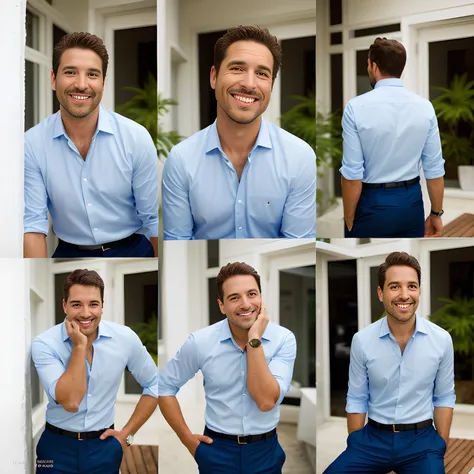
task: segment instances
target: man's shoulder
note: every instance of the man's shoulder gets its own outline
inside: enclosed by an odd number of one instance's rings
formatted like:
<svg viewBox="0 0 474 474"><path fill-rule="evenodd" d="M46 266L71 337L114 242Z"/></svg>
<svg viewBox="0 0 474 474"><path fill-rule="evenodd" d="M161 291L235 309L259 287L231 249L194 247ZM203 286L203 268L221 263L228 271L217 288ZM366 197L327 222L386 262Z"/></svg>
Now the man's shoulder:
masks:
<svg viewBox="0 0 474 474"><path fill-rule="evenodd" d="M435 323L427 319L423 318L423 322L428 333L438 338L445 340L452 340L452 338L449 332Z"/></svg>
<svg viewBox="0 0 474 474"><path fill-rule="evenodd" d="M116 112L104 109L101 109L101 113L105 113L107 116L109 121L121 132L129 132L132 134L139 134L140 136L145 135L149 136L150 135L147 129L142 125L127 117L120 114Z"/></svg>
<svg viewBox="0 0 474 474"><path fill-rule="evenodd" d="M101 320L100 325L103 326L103 331L105 335L117 336L127 338L134 337L138 337L135 331L131 328L125 325L110 321L105 320Z"/></svg>
<svg viewBox="0 0 474 474"><path fill-rule="evenodd" d="M37 124L25 132L24 135L25 140L30 142L34 141L39 138L43 139L49 135L53 136L54 129L55 125L59 112L55 112L57 113L50 115L42 120Z"/></svg>
<svg viewBox="0 0 474 474"><path fill-rule="evenodd" d="M204 154L204 145L206 142L207 136L212 125L211 125L203 129L186 138L174 146L171 150L168 159L173 158L181 157L182 159L186 159L190 157L196 158L200 158L199 152L203 151L202 157Z"/></svg>
<svg viewBox="0 0 474 474"><path fill-rule="evenodd" d="M272 142L276 141L279 145L282 144L292 150L292 160L296 160L299 158L308 158L315 159L315 153L312 147L302 139L282 128L274 124L264 120L263 122L267 128Z"/></svg>
<svg viewBox="0 0 474 474"><path fill-rule="evenodd" d="M208 342L219 337L223 328L224 324L227 324L227 318L217 322L213 324L197 330L191 334L198 343L203 342Z"/></svg>
<svg viewBox="0 0 474 474"><path fill-rule="evenodd" d="M276 323L270 321L267 326L267 327L264 333L269 335L269 337L276 337L276 338L281 340L281 341L285 340L289 338L293 338L295 337L292 331L289 329Z"/></svg>
<svg viewBox="0 0 474 474"><path fill-rule="evenodd" d="M33 340L33 344L38 343L42 343L48 346L53 346L58 343L63 343L63 322L48 329L40 334Z"/></svg>
<svg viewBox="0 0 474 474"><path fill-rule="evenodd" d="M378 320L374 322L362 329L358 331L354 334L354 338L361 340L365 343L372 338L379 335L381 327L386 317L383 317Z"/></svg>

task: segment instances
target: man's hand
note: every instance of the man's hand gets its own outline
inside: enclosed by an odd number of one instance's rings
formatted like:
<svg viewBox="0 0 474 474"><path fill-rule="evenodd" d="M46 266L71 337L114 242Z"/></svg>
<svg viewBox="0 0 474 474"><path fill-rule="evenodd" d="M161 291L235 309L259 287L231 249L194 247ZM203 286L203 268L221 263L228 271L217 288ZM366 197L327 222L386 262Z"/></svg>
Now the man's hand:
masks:
<svg viewBox="0 0 474 474"><path fill-rule="evenodd" d="M248 340L257 339L261 339L269 321L269 318L266 311L266 306L262 301L261 305L260 312L252 326L250 328L248 334Z"/></svg>
<svg viewBox="0 0 474 474"><path fill-rule="evenodd" d="M115 437L120 443L124 452L127 447L126 440L127 435L121 431L119 431L111 429L107 429L100 437L101 441L111 436Z"/></svg>
<svg viewBox="0 0 474 474"><path fill-rule="evenodd" d="M183 440L182 441L185 446L193 457L194 458L197 447L201 442L203 442L207 444L212 444L213 440L209 437L204 435L196 434L191 434Z"/></svg>
<svg viewBox="0 0 474 474"><path fill-rule="evenodd" d="M72 342L74 346L87 346L87 336L82 333L77 322L65 320L65 324L67 333Z"/></svg>
<svg viewBox="0 0 474 474"><path fill-rule="evenodd" d="M427 218L425 222L424 236L425 238L432 237L440 237L441 233L443 229L443 225L441 217L436 216L431 213Z"/></svg>

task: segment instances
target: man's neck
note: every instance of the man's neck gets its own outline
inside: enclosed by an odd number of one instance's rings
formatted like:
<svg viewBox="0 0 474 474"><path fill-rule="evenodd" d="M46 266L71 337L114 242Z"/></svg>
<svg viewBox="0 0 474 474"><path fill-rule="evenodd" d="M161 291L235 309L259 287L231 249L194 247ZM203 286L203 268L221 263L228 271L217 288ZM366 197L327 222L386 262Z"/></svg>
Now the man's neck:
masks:
<svg viewBox="0 0 474 474"><path fill-rule="evenodd" d="M87 346L86 346L89 351L92 347L93 343L98 337L98 329L91 335L87 336Z"/></svg>
<svg viewBox="0 0 474 474"><path fill-rule="evenodd" d="M390 330L393 336L397 339L399 338L405 340L412 336L415 331L416 327L416 313L409 321L405 322L401 322L397 320L389 315L387 315L387 321Z"/></svg>
<svg viewBox="0 0 474 474"><path fill-rule="evenodd" d="M60 113L64 128L68 136L74 141L79 141L81 142L92 139L98 123L99 107L98 107L90 114L86 117L82 118L77 118L72 116L61 107Z"/></svg>
<svg viewBox="0 0 474 474"><path fill-rule="evenodd" d="M242 329L235 326L230 323L228 323L230 328L230 330L235 341L239 346L243 350L248 342L248 330Z"/></svg>
<svg viewBox="0 0 474 474"><path fill-rule="evenodd" d="M224 152L228 157L239 156L239 157L243 156L247 157L255 144L258 136L262 120L260 116L249 124L240 124L233 121L223 112L218 109L217 120L216 126L222 148Z"/></svg>

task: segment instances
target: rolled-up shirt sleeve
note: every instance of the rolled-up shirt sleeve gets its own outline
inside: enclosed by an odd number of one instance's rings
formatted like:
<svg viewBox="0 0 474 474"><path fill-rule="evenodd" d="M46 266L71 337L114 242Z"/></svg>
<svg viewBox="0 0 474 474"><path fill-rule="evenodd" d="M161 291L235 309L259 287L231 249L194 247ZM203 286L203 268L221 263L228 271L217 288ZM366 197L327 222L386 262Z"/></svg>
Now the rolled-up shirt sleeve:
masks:
<svg viewBox="0 0 474 474"><path fill-rule="evenodd" d="M165 365L160 371L159 396L176 396L182 386L196 374L200 369L198 357L198 353L195 339L193 334L191 334L177 353Z"/></svg>
<svg viewBox="0 0 474 474"><path fill-rule="evenodd" d="M444 353L437 372L434 384L433 397L433 407L445 407L454 408L456 398L454 388L454 352L452 340L450 335L446 333L446 344Z"/></svg>
<svg viewBox="0 0 474 474"><path fill-rule="evenodd" d="M43 341L40 339L35 339L32 344L32 358L41 383L46 393L50 399L56 403L56 394L55 392L57 383L60 378L65 372L66 368L62 362L52 349Z"/></svg>
<svg viewBox="0 0 474 474"><path fill-rule="evenodd" d="M293 375L294 362L295 362L297 346L295 337L293 333L290 332L285 338L281 347L273 357L269 364L269 369L270 371L277 381L280 387L280 395L276 403L277 406L281 403L286 393L289 391L291 382Z"/></svg>
<svg viewBox="0 0 474 474"><path fill-rule="evenodd" d="M148 237L158 237L158 157L156 148L151 137L147 131L143 129L139 141L137 141L137 154L140 158L133 170L132 181L133 193L135 200L135 204L138 216L142 223L143 229Z"/></svg>
<svg viewBox="0 0 474 474"><path fill-rule="evenodd" d="M41 233L47 235L49 230L48 213L48 197L46 188L40 168L36 160L31 145L25 137L24 150L24 233Z"/></svg>
<svg viewBox="0 0 474 474"><path fill-rule="evenodd" d="M158 397L158 370L157 366L136 333L130 330L129 343L130 352L127 362L127 367L137 382L139 383L143 390L141 395L147 395L156 398Z"/></svg>
<svg viewBox="0 0 474 474"><path fill-rule="evenodd" d="M435 179L444 176L445 172L444 165L445 161L442 156L442 150L437 118L433 107L431 105L432 111L432 115L430 123L430 130L422 152L421 158L424 175L426 179Z"/></svg>
<svg viewBox="0 0 474 474"><path fill-rule="evenodd" d="M185 171L182 165L180 156L174 147L170 152L163 171L162 188L163 227L165 240L191 240L193 236L194 222L190 205Z"/></svg>
<svg viewBox="0 0 474 474"><path fill-rule="evenodd" d="M355 120L355 115L350 101L345 108L342 119L342 125L343 131L342 135L343 139L343 152L342 165L340 169L342 176L348 180L362 180L364 175L364 155Z"/></svg>
<svg viewBox="0 0 474 474"><path fill-rule="evenodd" d="M346 409L346 413L367 413L369 402L369 394L368 377L364 354L361 342L357 334L355 334L352 340L350 355L349 380L348 387Z"/></svg>

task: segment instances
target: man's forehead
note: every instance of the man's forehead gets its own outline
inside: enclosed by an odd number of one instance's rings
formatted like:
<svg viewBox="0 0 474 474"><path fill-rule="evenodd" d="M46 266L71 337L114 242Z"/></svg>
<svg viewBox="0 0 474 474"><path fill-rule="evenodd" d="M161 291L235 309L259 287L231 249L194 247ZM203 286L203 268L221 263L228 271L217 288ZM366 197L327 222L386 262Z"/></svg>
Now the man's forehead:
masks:
<svg viewBox="0 0 474 474"><path fill-rule="evenodd" d="M73 285L72 285L69 291L69 297L71 298L73 294L76 297L92 297L90 296L96 297L98 294L100 297L100 288L92 285L85 285L75 284Z"/></svg>
<svg viewBox="0 0 474 474"><path fill-rule="evenodd" d="M223 289L225 294L230 293L228 292L236 293L249 291L253 289L258 289L257 280L251 275L238 275L228 278L223 284Z"/></svg>

